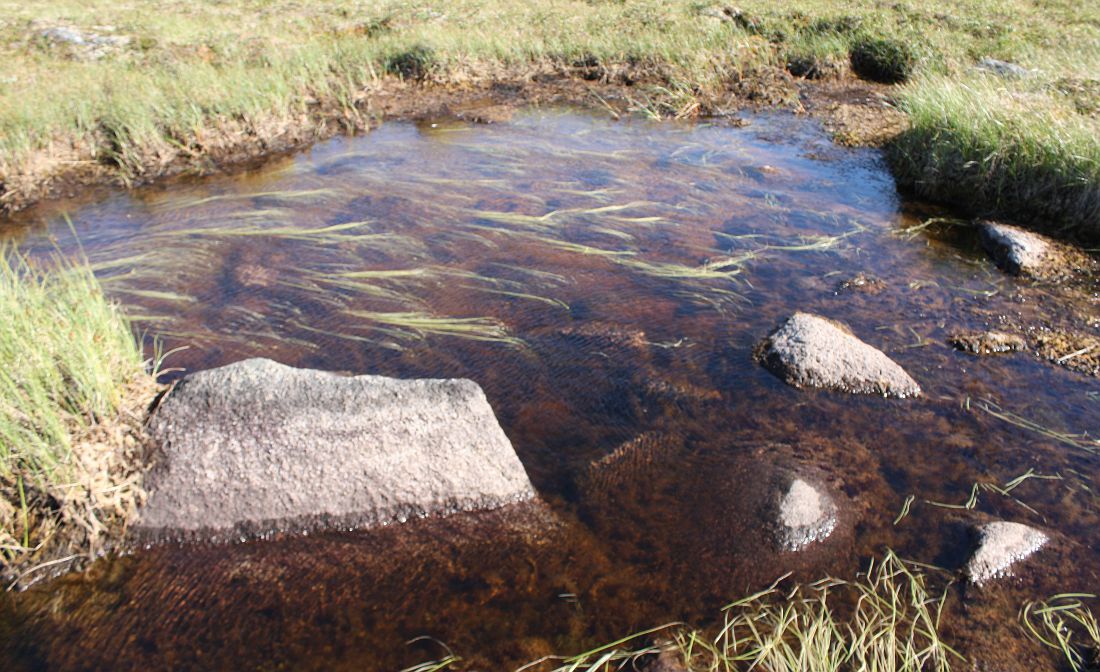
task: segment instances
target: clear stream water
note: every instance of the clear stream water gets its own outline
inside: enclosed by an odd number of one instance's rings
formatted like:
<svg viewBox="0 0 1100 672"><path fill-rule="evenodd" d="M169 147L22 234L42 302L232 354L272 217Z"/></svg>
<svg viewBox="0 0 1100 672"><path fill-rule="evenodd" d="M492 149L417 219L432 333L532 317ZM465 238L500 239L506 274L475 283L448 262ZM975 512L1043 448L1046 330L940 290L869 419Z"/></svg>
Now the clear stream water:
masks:
<svg viewBox="0 0 1100 672"><path fill-rule="evenodd" d="M19 216L6 229L34 249L84 250L112 295L173 353L167 363L182 372L261 355L298 366L407 377L468 377L482 385L540 494L540 505L365 530L259 540L228 546L168 544L97 562L87 574L67 576L0 599L0 665L5 669L398 669L454 651L470 669L509 669L545 654L574 652L662 622L712 622L722 605L793 570L795 579L852 576L885 549L956 572L967 557L972 523L1000 517L1052 530L1057 542L1037 556L1041 570L977 595L960 584L944 628L963 649L988 658L1015 655L1015 611L1023 599L1100 587L1097 447L1100 407L1097 380L1043 362L1027 353L979 358L951 349L948 335L969 328L1032 326L1086 328L1097 313L1096 293L1037 286L1005 276L981 254L969 227L923 223L946 213L899 197L877 151L837 148L813 121L782 114L748 116L749 126L613 121L581 111L527 111L506 125L482 126L454 122L388 123L364 137L336 139L250 172L55 202ZM791 389L754 362L753 346L795 309L835 317L900 363L922 384L924 398L904 401ZM759 509L782 473L800 473L832 488L843 512L834 537L799 554L777 551ZM983 489L972 509L934 506L967 503L975 483L1003 484L1033 473L1007 496ZM632 441L627 459L599 460ZM907 497L915 497L909 515L894 523Z"/></svg>

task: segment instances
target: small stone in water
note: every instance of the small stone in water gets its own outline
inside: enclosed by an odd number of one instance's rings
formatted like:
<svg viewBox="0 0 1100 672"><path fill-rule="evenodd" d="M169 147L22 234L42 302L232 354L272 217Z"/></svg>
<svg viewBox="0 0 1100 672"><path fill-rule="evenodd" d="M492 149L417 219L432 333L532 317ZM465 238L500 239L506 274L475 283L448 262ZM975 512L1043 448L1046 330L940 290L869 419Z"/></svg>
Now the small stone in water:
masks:
<svg viewBox="0 0 1100 672"><path fill-rule="evenodd" d="M779 543L785 550L797 551L814 542L827 538L836 527L836 507L828 496L823 494L804 480L797 478L791 484L779 504Z"/></svg>
<svg viewBox="0 0 1100 672"><path fill-rule="evenodd" d="M964 332L953 335L949 338L949 342L957 349L963 351L981 355L1021 351L1026 349L1026 344L1023 338L1019 336L995 331L987 332Z"/></svg>
<svg viewBox="0 0 1100 672"><path fill-rule="evenodd" d="M1050 540L1046 534L1038 530L1019 523L996 521L982 526L979 530L980 538L979 545L966 567L966 574L974 584L981 585L990 580L1007 576L1012 565L1027 558L1044 546Z"/></svg>

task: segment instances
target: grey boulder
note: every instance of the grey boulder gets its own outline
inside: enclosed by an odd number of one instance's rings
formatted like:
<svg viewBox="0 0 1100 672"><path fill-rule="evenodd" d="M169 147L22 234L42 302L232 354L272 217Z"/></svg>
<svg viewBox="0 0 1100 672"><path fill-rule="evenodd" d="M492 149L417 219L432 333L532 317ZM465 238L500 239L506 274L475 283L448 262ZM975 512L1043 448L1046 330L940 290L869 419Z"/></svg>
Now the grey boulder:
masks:
<svg viewBox="0 0 1100 672"><path fill-rule="evenodd" d="M985 72L1007 79L1023 79L1033 76L1034 72L1017 64L988 57L984 57L977 63L976 68Z"/></svg>
<svg viewBox="0 0 1100 672"><path fill-rule="evenodd" d="M187 376L163 401L150 422L151 437L158 445L156 464L145 480L149 496L139 513L138 532L155 538L198 537L219 539L261 535L274 531L376 525L424 515L493 508L534 497L532 484L478 384L468 380L403 380L367 375L350 377L319 371L293 368L265 359L252 359Z"/></svg>
<svg viewBox="0 0 1100 672"><path fill-rule="evenodd" d="M1040 277L1048 275L1050 266L1058 263L1057 245L1043 236L1014 226L987 221L980 223L981 242L986 250L1001 267L1011 274Z"/></svg>
<svg viewBox="0 0 1100 672"><path fill-rule="evenodd" d="M1080 274L1086 276L1100 270L1100 262L1081 250L1067 244L1019 227L990 221L979 222L980 233L983 246L996 263L1009 273L1046 281L1063 281Z"/></svg>
<svg viewBox="0 0 1100 672"><path fill-rule="evenodd" d="M87 32L68 26L53 26L41 30L37 35L49 45L66 49L71 55L76 57L80 60L90 61L99 60L128 46L132 40L128 37L124 36L103 35L91 32Z"/></svg>
<svg viewBox="0 0 1100 672"><path fill-rule="evenodd" d="M819 316L800 312L792 316L763 342L759 350L761 360L767 368L791 385L798 387L811 387L902 398L918 396L921 392L919 385L896 363L879 350L865 343L855 336L844 326Z"/></svg>
<svg viewBox="0 0 1100 672"><path fill-rule="evenodd" d="M784 550L797 551L815 542L825 540L835 528L837 523L837 509L830 497L801 478L794 478L779 500L777 510L777 536L779 544Z"/></svg>
<svg viewBox="0 0 1100 672"><path fill-rule="evenodd" d="M965 569L967 575L974 584L981 585L991 580L1008 575L1013 565L1029 557L1043 547L1049 540L1048 536L1041 531L1019 523L996 521L981 526L978 530L979 542Z"/></svg>

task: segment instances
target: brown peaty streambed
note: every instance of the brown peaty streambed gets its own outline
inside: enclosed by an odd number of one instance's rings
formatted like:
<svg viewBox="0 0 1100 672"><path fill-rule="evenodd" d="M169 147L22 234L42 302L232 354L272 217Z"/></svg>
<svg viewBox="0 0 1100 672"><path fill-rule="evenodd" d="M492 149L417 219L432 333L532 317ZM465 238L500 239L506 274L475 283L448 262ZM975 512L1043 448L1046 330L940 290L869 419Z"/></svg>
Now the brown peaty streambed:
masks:
<svg viewBox="0 0 1100 672"><path fill-rule="evenodd" d="M796 579L854 575L885 549L956 572L967 558L970 524L996 518L1043 526L1055 539L1015 578L979 592L956 583L944 630L968 657L994 669L1054 669L1054 659L1024 639L1015 615L1023 600L1100 588L1099 397L1097 379L1046 363L1026 352L979 358L952 348L949 336L970 329L1096 331L1096 288L1046 286L1005 276L981 254L971 228L925 221L946 213L900 198L876 151L838 148L813 122L783 114L751 115L749 126L612 121L582 112L534 110L505 125L482 126L450 121L387 124L365 137L333 140L255 171L41 206L10 222L10 233L37 249L85 250L111 294L169 351L168 366L194 371L255 355L322 369L412 377L468 377L481 384L545 503L374 529L310 535L278 534L233 545L169 544L99 561L89 570L0 596L0 665L5 669L398 669L455 652L463 669L510 669L546 654L575 652L660 623L682 620L705 626L725 603L792 571ZM797 309L839 320L901 364L925 390L920 400L896 400L793 389L753 362L753 345ZM795 554L777 549L760 508L783 473L799 473L831 489L840 505L840 523L832 538ZM947 508L927 503L966 504L976 483L1003 485L1031 473L1007 496L982 488L972 508ZM632 440L625 459L601 460ZM909 514L893 524L909 495L915 498Z"/></svg>

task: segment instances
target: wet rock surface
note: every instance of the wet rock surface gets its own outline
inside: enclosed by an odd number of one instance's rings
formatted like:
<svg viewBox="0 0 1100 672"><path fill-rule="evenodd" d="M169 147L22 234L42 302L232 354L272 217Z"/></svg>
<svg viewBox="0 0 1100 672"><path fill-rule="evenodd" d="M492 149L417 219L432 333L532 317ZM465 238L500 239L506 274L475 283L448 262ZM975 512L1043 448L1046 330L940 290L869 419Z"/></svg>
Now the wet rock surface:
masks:
<svg viewBox="0 0 1100 672"><path fill-rule="evenodd" d="M776 521L777 540L781 547L790 551L797 551L815 542L823 540L829 536L836 527L836 507L831 498L801 478L795 478L779 500Z"/></svg>
<svg viewBox="0 0 1100 672"><path fill-rule="evenodd" d="M146 481L150 497L140 512L139 531L150 536L230 536L265 533L283 527L313 529L337 526L377 524L430 514L493 508L535 495L526 474L479 386L470 380L402 380L377 376L345 377L321 371L291 368L266 359L252 359L188 376L167 396L150 423L151 434L160 446L156 465Z"/></svg>
<svg viewBox="0 0 1100 672"><path fill-rule="evenodd" d="M1007 353L1021 351L1026 349L1026 342L1021 336L995 331L987 331L985 332L963 332L952 335L948 340L956 349L978 355L983 355Z"/></svg>
<svg viewBox="0 0 1100 672"><path fill-rule="evenodd" d="M844 280L837 285L836 292L838 294L845 292L855 292L872 295L876 295L883 291L887 286L885 282L878 278L873 276L869 276L864 273L859 273L845 280Z"/></svg>
<svg viewBox="0 0 1100 672"><path fill-rule="evenodd" d="M978 530L979 544L967 564L965 570L968 577L972 582L980 586L992 580L1009 575L1012 567L1019 562L1029 557L1044 546L1050 540L1046 534L1038 530L1019 523L997 521L982 525Z"/></svg>
<svg viewBox="0 0 1100 672"><path fill-rule="evenodd" d="M897 364L879 350L863 342L841 325L825 318L807 313L796 313L760 345L760 358L768 369L793 386L829 389L854 393L876 394L901 398L918 396L921 392L918 384Z"/></svg>
<svg viewBox="0 0 1100 672"><path fill-rule="evenodd" d="M1037 233L1015 226L989 221L979 223L982 245L999 266L1010 274L1042 280L1063 280L1074 273L1094 268L1095 263L1082 252Z"/></svg>

